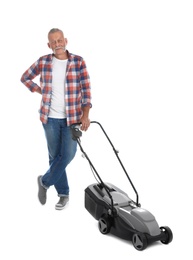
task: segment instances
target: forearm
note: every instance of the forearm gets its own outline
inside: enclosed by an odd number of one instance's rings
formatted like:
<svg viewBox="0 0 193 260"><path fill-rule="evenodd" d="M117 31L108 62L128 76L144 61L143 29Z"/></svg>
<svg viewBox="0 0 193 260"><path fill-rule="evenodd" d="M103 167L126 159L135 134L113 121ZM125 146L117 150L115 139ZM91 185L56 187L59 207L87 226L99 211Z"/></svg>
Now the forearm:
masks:
<svg viewBox="0 0 193 260"><path fill-rule="evenodd" d="M26 75L24 73L21 78L21 82L32 92L36 92L40 93L40 89L41 90L39 86L34 82L30 79L24 76Z"/></svg>
<svg viewBox="0 0 193 260"><path fill-rule="evenodd" d="M88 128L90 124L89 114L90 108L90 106L85 106L83 107L82 108L82 112L83 112L80 122L81 120L81 130L86 131Z"/></svg>
<svg viewBox="0 0 193 260"><path fill-rule="evenodd" d="M33 80L36 76L38 76L40 72L39 69L38 65L38 61L35 62L35 63L30 66L30 68L25 71L22 76L21 79L20 79L23 84L32 92L36 92L41 93L40 85L39 87Z"/></svg>
<svg viewBox="0 0 193 260"><path fill-rule="evenodd" d="M89 117L90 106L83 106L82 109L83 114L82 117L86 118L90 118Z"/></svg>

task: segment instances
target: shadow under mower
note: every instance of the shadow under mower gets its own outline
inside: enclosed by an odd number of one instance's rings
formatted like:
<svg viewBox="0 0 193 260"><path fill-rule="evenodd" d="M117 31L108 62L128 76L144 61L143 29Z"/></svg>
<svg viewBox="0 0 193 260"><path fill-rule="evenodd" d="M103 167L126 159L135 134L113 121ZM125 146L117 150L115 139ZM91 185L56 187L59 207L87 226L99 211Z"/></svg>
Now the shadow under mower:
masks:
<svg viewBox="0 0 193 260"><path fill-rule="evenodd" d="M71 125L71 131L73 140L77 141L81 151L90 164L91 168L98 178L100 182L89 185L85 190L85 207L90 214L98 221L98 228L102 234L106 234L110 233L118 237L131 241L136 250L142 251L153 242L160 241L164 244L169 244L173 238L173 234L171 230L168 226L159 226L154 216L150 212L145 209L143 209L139 203L139 197L137 191L125 169L118 155L118 151L114 147L112 143L101 124L96 121L91 121L91 125L93 123L98 124L107 138L129 181L136 195L136 201L134 201L123 191L121 189L110 183L104 183L86 153L83 149L80 140L82 133L80 130L81 123Z"/></svg>

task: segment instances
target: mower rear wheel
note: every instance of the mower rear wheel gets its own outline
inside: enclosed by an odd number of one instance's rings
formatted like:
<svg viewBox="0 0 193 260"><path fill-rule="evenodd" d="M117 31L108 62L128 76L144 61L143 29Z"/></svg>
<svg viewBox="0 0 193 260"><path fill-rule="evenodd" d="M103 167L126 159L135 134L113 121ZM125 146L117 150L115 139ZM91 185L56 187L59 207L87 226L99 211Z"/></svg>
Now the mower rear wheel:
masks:
<svg viewBox="0 0 193 260"><path fill-rule="evenodd" d="M171 230L168 226L164 226L160 227L160 230L166 234L166 239L165 240L161 240L162 243L165 244L169 244L173 239L173 234Z"/></svg>
<svg viewBox="0 0 193 260"><path fill-rule="evenodd" d="M135 233L134 235L133 233L132 240L133 245L137 250L141 251L147 248L147 244L148 245L146 236L142 233Z"/></svg>
<svg viewBox="0 0 193 260"><path fill-rule="evenodd" d="M98 222L98 227L100 231L102 234L106 234L110 232L111 224L109 217L105 215L101 216L101 217Z"/></svg>

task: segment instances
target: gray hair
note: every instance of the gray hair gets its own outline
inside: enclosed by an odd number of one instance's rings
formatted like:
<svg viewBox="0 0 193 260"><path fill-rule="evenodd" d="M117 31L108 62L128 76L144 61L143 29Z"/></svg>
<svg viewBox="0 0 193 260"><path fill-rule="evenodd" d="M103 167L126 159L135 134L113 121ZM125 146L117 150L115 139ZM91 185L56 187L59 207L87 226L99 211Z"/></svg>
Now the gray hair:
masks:
<svg viewBox="0 0 193 260"><path fill-rule="evenodd" d="M57 32L61 32L63 35L63 31L60 29L56 28L52 28L48 33L48 38L50 34Z"/></svg>

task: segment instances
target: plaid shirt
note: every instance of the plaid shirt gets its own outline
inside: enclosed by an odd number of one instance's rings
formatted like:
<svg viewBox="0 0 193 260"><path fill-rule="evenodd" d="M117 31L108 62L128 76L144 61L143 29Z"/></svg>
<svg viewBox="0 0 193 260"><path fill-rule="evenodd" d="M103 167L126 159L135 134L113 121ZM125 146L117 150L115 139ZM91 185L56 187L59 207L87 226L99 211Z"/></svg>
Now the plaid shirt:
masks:
<svg viewBox="0 0 193 260"><path fill-rule="evenodd" d="M67 120L68 125L79 122L82 115L82 107L87 106L91 106L91 93L90 78L86 66L85 62L82 57L72 54L67 51L68 55L68 59L66 72L65 95L66 112ZM51 103L52 89L52 62L53 54L49 54L39 58L35 63L30 66L30 68L25 71L21 78L21 82L32 92L35 92L39 87L33 80L36 76L40 75L40 87L42 91L42 98L39 113L40 111L40 119L43 123L47 123Z"/></svg>

